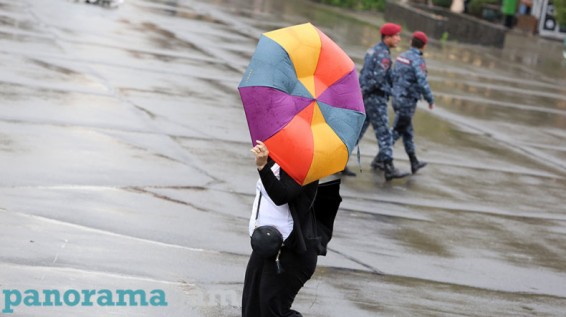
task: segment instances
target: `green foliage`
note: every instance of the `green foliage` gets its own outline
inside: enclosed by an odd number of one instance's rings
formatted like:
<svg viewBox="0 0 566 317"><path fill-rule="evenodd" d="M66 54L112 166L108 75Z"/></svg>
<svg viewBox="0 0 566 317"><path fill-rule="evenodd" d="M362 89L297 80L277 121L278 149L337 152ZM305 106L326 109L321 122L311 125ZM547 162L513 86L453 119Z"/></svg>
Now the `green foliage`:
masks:
<svg viewBox="0 0 566 317"><path fill-rule="evenodd" d="M440 39L441 43L444 44L448 41L449 35L449 33L445 31L445 33L444 31Z"/></svg>
<svg viewBox="0 0 566 317"><path fill-rule="evenodd" d="M566 0L554 0L555 10L555 16L558 23L558 24L562 25L566 25Z"/></svg>
<svg viewBox="0 0 566 317"><path fill-rule="evenodd" d="M452 0L432 0L433 5L445 8L450 8L451 4L452 4Z"/></svg>
<svg viewBox="0 0 566 317"><path fill-rule="evenodd" d="M485 5L498 5L500 4L500 0L473 0L469 2L469 6L468 9L470 13L471 14L475 16L480 17L482 16L483 10Z"/></svg>
<svg viewBox="0 0 566 317"><path fill-rule="evenodd" d="M362 10L371 10L384 11L385 5L385 0L318 0L317 2L325 3L336 6L355 9Z"/></svg>

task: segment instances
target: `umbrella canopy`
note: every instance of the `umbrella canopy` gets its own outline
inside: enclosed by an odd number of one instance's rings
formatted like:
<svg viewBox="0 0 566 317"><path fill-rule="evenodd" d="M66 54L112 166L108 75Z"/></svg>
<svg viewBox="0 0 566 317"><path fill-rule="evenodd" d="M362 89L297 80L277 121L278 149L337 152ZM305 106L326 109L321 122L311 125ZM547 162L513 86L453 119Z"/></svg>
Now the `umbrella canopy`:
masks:
<svg viewBox="0 0 566 317"><path fill-rule="evenodd" d="M242 100L253 144L258 140L263 141L269 149L271 157L294 179L300 184L304 185L344 169L350 154L355 145L365 117L363 102L354 63L333 41L310 23L306 23L269 32L262 34L252 59L238 87Z"/></svg>

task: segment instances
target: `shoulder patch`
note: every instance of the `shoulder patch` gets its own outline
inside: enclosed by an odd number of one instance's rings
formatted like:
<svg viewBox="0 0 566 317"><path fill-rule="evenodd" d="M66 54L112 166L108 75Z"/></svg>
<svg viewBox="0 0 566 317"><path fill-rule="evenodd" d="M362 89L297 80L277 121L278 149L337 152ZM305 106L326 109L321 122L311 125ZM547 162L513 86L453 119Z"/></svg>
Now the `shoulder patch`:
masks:
<svg viewBox="0 0 566 317"><path fill-rule="evenodd" d="M400 62L404 64L410 65L411 63L412 62L408 59L401 56L397 57L396 61Z"/></svg>
<svg viewBox="0 0 566 317"><path fill-rule="evenodd" d="M385 69L389 69L391 65L391 62L389 58L383 58L381 61L381 63Z"/></svg>

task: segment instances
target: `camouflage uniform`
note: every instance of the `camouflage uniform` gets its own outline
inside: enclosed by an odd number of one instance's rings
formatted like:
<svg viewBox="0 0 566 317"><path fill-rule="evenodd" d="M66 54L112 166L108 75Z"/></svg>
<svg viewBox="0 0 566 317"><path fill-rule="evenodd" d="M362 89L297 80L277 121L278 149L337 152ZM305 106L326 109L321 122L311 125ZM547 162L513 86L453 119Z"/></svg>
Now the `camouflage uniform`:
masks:
<svg viewBox="0 0 566 317"><path fill-rule="evenodd" d="M434 104L434 99L429 85L427 79L427 71L425 62L422 56L422 52L416 48L411 48L400 55L396 60L392 72L393 90L392 88L393 105L395 116L392 132L393 144L401 137L403 138L404 147L406 152L410 157L415 155L415 146L413 141L414 135L413 130L412 119L416 109L417 101L423 96L426 101L430 104Z"/></svg>
<svg viewBox="0 0 566 317"><path fill-rule="evenodd" d="M370 123L372 124L378 144L379 150L377 160L382 161L392 160L392 140L387 111L388 100L391 93L391 62L390 51L387 45L383 41L368 50L364 59L364 64L360 74L360 82L366 114L366 118L363 124L358 141L362 138Z"/></svg>

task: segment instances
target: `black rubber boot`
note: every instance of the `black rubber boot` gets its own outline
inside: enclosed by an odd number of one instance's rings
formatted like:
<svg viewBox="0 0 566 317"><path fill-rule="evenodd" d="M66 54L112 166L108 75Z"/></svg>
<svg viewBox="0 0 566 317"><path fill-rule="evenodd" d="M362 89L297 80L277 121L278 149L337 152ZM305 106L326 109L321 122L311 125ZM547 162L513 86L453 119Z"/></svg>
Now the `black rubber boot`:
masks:
<svg viewBox="0 0 566 317"><path fill-rule="evenodd" d="M349 169L348 167L344 167L346 168L340 173L345 176L349 176L353 177L357 176L357 174Z"/></svg>
<svg viewBox="0 0 566 317"><path fill-rule="evenodd" d="M395 168L391 159L390 161L388 161L384 162L384 174L386 181L390 181L391 179L398 178L402 178L411 175L407 172L402 172Z"/></svg>
<svg viewBox="0 0 566 317"><path fill-rule="evenodd" d="M379 170L383 170L385 169L384 164L385 163L381 160L380 160L378 155L376 155L376 156L371 163L371 168L375 170L377 169Z"/></svg>
<svg viewBox="0 0 566 317"><path fill-rule="evenodd" d="M413 153L414 154L409 154L409 156L411 164L411 170L412 174L414 174L420 169L426 166L427 164L427 163L423 161L419 161L416 157L417 156Z"/></svg>

